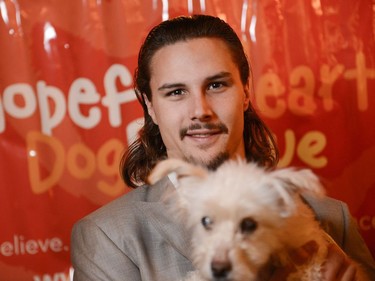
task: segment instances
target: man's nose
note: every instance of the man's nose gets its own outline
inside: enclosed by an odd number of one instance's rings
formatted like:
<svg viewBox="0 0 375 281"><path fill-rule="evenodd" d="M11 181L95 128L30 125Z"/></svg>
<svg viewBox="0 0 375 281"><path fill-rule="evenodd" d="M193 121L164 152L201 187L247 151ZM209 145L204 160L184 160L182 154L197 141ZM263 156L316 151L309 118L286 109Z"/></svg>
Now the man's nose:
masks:
<svg viewBox="0 0 375 281"><path fill-rule="evenodd" d="M192 98L191 119L194 120L204 121L209 119L212 117L213 113L212 107L209 99L205 93L199 93L201 94L194 95Z"/></svg>

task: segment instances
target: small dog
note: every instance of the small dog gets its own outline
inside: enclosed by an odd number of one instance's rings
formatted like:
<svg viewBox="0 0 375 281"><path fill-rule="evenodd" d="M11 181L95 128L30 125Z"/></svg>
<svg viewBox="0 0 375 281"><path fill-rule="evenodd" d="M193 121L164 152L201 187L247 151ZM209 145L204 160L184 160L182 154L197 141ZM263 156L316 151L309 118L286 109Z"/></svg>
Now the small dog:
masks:
<svg viewBox="0 0 375 281"><path fill-rule="evenodd" d="M176 191L166 199L171 206L173 214L178 213L192 230L193 263L197 271L189 274L185 281L213 280L218 281L247 281L262 280L261 271L267 265L282 266L291 263L288 253L291 249L299 248L307 242L314 239L319 246L318 251L314 257L309 263L298 267L298 270L289 275L288 280L292 281L321 281L320 268L326 254L329 241L328 236L320 227L312 211L302 200L300 194L305 191L317 197L324 196L324 190L317 176L307 169L298 170L291 168L279 169L268 171L253 163L247 163L241 160L229 160L222 165L214 172L202 167L190 164L181 160L173 159L168 159L158 163L149 176L148 181L152 184L169 174L174 172L177 182Z"/></svg>

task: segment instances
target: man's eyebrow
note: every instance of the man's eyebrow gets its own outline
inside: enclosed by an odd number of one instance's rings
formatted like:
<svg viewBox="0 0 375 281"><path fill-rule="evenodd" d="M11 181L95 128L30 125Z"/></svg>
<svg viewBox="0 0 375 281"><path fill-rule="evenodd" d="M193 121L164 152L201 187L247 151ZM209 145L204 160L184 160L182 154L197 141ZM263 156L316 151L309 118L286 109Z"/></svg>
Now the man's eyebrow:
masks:
<svg viewBox="0 0 375 281"><path fill-rule="evenodd" d="M173 83L169 84L167 83L165 84L164 84L157 89L158 91L172 89L176 88L185 87L186 85L182 83Z"/></svg>
<svg viewBox="0 0 375 281"><path fill-rule="evenodd" d="M223 71L211 76L210 76L205 79L207 81L213 81L218 79L227 78L231 78L232 76L233 75L229 72L227 72ZM187 85L183 83L169 83L171 84L165 83L167 84L164 84L157 89L158 91L172 89L184 87Z"/></svg>
<svg viewBox="0 0 375 281"><path fill-rule="evenodd" d="M211 81L224 78L231 78L232 76L233 75L229 72L222 71L224 72L220 72L212 76L207 77L206 80L207 81Z"/></svg>

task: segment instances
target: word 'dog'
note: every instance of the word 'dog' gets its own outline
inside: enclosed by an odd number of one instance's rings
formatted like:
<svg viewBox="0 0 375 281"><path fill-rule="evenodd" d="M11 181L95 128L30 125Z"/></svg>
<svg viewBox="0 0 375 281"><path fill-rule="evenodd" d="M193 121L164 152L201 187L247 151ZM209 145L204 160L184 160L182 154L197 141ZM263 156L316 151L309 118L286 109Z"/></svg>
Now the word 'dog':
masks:
<svg viewBox="0 0 375 281"><path fill-rule="evenodd" d="M81 181L88 180L94 177L94 173L99 173L110 179L116 178L116 182L103 180L99 180L96 184L96 188L105 195L114 196L118 195L124 191L124 186L122 181L118 174L118 169L120 158L124 148L124 144L120 140L113 138L108 140L95 152L86 144L81 142L75 143L66 149L59 138L45 135L37 131L32 131L27 134L26 140L27 142L29 178L31 188L33 193L40 194L45 192L57 185L63 176L65 170L74 178Z"/></svg>

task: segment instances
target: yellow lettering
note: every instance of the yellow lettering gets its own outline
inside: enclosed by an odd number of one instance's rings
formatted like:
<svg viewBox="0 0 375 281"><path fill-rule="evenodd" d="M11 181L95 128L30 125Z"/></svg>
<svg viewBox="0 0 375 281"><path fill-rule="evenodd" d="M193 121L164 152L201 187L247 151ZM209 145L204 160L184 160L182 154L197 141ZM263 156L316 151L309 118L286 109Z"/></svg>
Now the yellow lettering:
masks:
<svg viewBox="0 0 375 281"><path fill-rule="evenodd" d="M344 76L347 79L356 79L357 85L357 95L358 109L361 111L366 111L368 108L368 98L367 79L370 78L375 79L375 69L366 68L366 61L363 52L358 52L356 55L356 69L350 69L345 71Z"/></svg>
<svg viewBox="0 0 375 281"><path fill-rule="evenodd" d="M281 117L285 112L287 108L286 102L280 98L284 95L285 89L279 77L274 73L267 73L262 75L258 81L256 89L256 101L262 115L266 117L275 119Z"/></svg>
<svg viewBox="0 0 375 281"><path fill-rule="evenodd" d="M305 134L300 141L297 147L297 153L300 159L304 162L310 166L314 168L321 168L326 166L328 162L327 158L324 156L317 156L322 152L326 145L326 139L325 135L321 132L317 131L312 131Z"/></svg>
<svg viewBox="0 0 375 281"><path fill-rule="evenodd" d="M325 64L321 66L320 71L320 79L322 84L321 85L318 91L318 95L323 98L323 106L326 111L332 111L333 109L333 103L334 105L332 94L332 88L334 83L343 72L345 67L341 64L336 65L330 72L330 70L329 65Z"/></svg>
<svg viewBox="0 0 375 281"><path fill-rule="evenodd" d="M289 129L285 131L285 151L283 156L279 158L281 159L280 160L278 164L279 167L285 167L289 165L292 161L293 158L296 145L296 138L294 132L291 130Z"/></svg>
<svg viewBox="0 0 375 281"><path fill-rule="evenodd" d="M61 143L57 140L51 137L44 135L37 131L31 131L26 135L27 149L29 155L28 160L29 176L32 192L38 194L45 192L55 185L57 183L63 172L65 155L64 154L64 149ZM48 176L42 179L42 172L48 172ZM40 147L43 145L43 151ZM44 153L39 153L41 151Z"/></svg>
<svg viewBox="0 0 375 281"><path fill-rule="evenodd" d="M316 104L314 100L314 88L315 86L314 75L311 69L306 66L300 66L295 68L292 72L290 76L290 83L293 88L290 93L288 97L288 104L290 109L294 114L301 115L312 115L317 108ZM299 86L302 80L304 86Z"/></svg>
<svg viewBox="0 0 375 281"><path fill-rule="evenodd" d="M67 157L67 167L69 171L72 175L78 179L87 179L91 177L95 171L95 155L87 146L82 143L76 143L68 150ZM84 163L80 165L79 163L79 159L82 159Z"/></svg>
<svg viewBox="0 0 375 281"><path fill-rule="evenodd" d="M293 130L287 129L284 134L285 138L285 149L284 154L280 156L280 160L278 164L279 167L285 167L290 165L294 159L295 155L303 162L309 166L313 168L322 168L326 166L328 162L327 157L320 155L326 146L326 139L325 135L321 132L317 131L311 131L304 134L301 139L297 139Z"/></svg>
<svg viewBox="0 0 375 281"><path fill-rule="evenodd" d="M118 174L119 173L118 169L120 160L124 147L121 141L115 139L111 139L106 142L99 150L97 156L97 162L98 168L104 175L109 176L115 178L115 184L109 184L104 181L99 181L97 185L99 190L108 195L112 196L116 196L122 193L126 189L121 179ZM112 159L109 157L112 156Z"/></svg>
<svg viewBox="0 0 375 281"><path fill-rule="evenodd" d="M369 216L364 216L359 219L359 226L361 230L365 230L366 231L371 230L371 217Z"/></svg>

